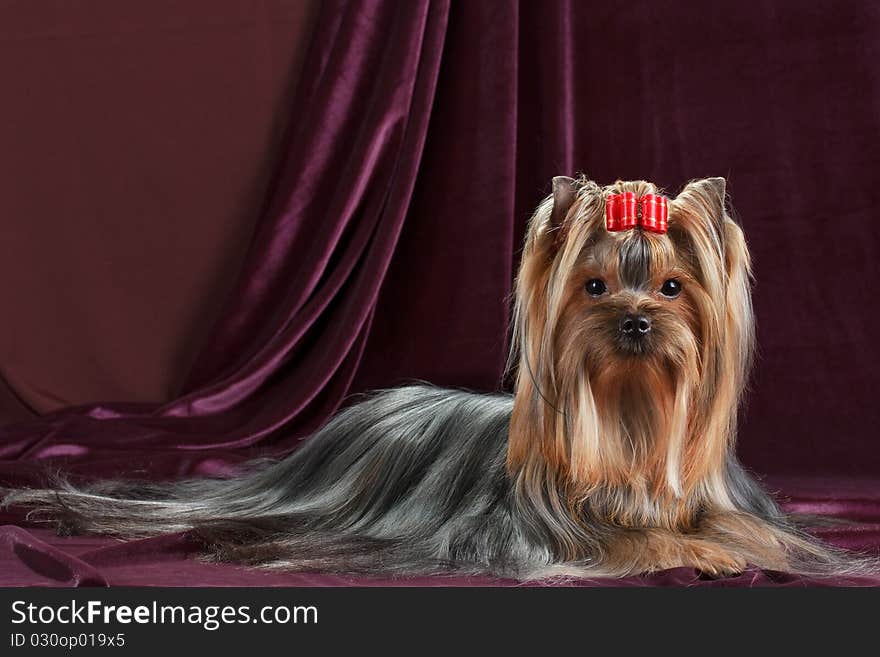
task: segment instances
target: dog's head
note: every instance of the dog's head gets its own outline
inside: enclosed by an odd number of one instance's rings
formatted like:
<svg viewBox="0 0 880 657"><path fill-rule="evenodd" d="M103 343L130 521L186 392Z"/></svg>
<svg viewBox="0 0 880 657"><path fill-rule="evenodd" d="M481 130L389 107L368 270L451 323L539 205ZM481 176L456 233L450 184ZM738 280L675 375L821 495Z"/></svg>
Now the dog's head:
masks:
<svg viewBox="0 0 880 657"><path fill-rule="evenodd" d="M534 457L587 486L626 483L681 494L721 466L732 441L737 401L745 381L753 345L749 258L742 232L725 210L725 180L713 178L691 182L674 198L667 199L651 182L618 182L604 188L589 180L558 177L553 181L553 193L539 206L530 224L517 284L514 355L517 366L517 391L508 461L514 469Z"/></svg>

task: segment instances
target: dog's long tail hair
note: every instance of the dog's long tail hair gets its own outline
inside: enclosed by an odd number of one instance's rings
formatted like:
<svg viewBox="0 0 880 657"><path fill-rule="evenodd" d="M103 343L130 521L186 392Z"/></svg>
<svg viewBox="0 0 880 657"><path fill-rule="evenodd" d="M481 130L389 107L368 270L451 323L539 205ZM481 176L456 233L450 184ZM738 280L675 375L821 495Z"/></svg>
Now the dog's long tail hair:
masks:
<svg viewBox="0 0 880 657"><path fill-rule="evenodd" d="M519 571L517 564L500 562L521 552L515 535L504 536L503 519L487 527L486 519L505 512L508 489L504 469L504 448L512 399L507 395L481 395L420 385L372 393L337 415L287 459L251 462L244 473L232 479L205 478L172 482L109 480L78 486L59 476L45 488L8 490L3 504L28 507L30 521L52 523L63 533L95 533L131 539L172 532L188 532L203 544L206 558L281 569L400 575L497 571L515 576ZM480 537L493 544L491 550L474 551L461 536Z"/></svg>

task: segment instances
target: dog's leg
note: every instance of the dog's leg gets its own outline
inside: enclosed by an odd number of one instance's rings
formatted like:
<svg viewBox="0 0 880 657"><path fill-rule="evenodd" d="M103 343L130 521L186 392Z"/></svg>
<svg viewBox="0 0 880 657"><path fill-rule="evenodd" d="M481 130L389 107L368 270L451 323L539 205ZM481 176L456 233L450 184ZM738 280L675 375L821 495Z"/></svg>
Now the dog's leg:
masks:
<svg viewBox="0 0 880 657"><path fill-rule="evenodd" d="M607 568L619 575L631 575L654 572L679 567L692 567L707 574L718 577L741 573L745 569L747 561L738 551L718 541L700 534L684 534L664 529L649 528L623 530L609 542L606 550Z"/></svg>

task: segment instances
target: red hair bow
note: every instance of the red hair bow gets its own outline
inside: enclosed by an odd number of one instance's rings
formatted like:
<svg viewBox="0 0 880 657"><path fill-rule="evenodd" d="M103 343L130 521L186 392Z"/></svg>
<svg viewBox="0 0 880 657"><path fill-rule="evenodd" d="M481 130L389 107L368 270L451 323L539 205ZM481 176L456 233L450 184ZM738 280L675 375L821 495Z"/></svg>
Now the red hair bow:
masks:
<svg viewBox="0 0 880 657"><path fill-rule="evenodd" d="M611 194L606 198L605 213L607 231L618 231L627 230L638 226L647 231L658 233L667 233L668 205L666 197L655 194L647 194L637 199L635 192L624 192L617 194Z"/></svg>

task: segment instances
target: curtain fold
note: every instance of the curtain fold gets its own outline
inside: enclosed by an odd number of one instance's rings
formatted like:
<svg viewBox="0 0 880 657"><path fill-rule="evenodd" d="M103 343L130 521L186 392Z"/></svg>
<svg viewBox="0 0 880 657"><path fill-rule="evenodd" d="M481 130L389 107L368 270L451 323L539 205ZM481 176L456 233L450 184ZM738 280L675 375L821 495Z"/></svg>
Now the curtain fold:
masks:
<svg viewBox="0 0 880 657"><path fill-rule="evenodd" d="M409 208L426 136L441 60L450 3L446 2L373 0L368 2L323 2L294 107L285 155L229 304L194 366L180 398L162 406L105 404L59 411L26 426L6 427L1 453L7 458L70 456L99 448L202 450L246 447L268 439L277 448L314 429L340 404L357 369L375 310L376 301Z"/></svg>

